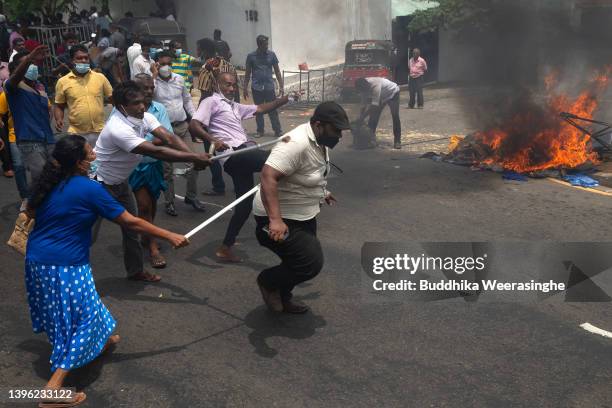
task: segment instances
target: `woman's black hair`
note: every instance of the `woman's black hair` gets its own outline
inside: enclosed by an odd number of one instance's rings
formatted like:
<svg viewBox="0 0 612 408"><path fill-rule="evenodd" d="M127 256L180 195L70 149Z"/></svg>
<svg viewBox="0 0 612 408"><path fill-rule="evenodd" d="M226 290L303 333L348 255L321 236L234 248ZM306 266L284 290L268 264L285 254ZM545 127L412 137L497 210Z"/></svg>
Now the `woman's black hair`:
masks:
<svg viewBox="0 0 612 408"><path fill-rule="evenodd" d="M77 162L86 158L85 144L87 143L85 138L79 135L67 135L56 142L52 155L45 165L40 175L36 181L30 198L28 201L28 208L33 209L38 208L53 189L61 183L73 175Z"/></svg>

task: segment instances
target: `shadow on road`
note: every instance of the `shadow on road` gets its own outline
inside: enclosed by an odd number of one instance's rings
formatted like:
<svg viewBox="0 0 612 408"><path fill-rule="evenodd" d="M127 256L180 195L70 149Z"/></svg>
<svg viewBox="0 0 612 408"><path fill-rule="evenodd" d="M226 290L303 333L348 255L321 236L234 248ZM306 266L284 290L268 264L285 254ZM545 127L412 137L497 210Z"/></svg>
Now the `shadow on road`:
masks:
<svg viewBox="0 0 612 408"><path fill-rule="evenodd" d="M178 286L163 282L158 282L154 284L156 288L170 290L173 297L161 297L140 294L148 284L141 282L136 282L128 281L124 278L111 277L98 280L95 283L97 290L101 297L109 297L121 300L125 300L144 301L162 303L185 303L199 305L208 305L207 298L200 298L192 294L186 290Z"/></svg>
<svg viewBox="0 0 612 408"><path fill-rule="evenodd" d="M249 257L248 252L241 250L241 245L238 245L232 248L234 253L244 261L240 263L235 264L219 262L214 255L217 248L221 245L222 241L218 240L216 241L211 241L200 247L188 257L186 259L187 262L193 265L210 269L222 269L230 265L238 267L245 267L258 272L268 267L268 265L252 261ZM255 239L248 238L239 240L242 243L253 240ZM203 262L204 258L210 261L208 262Z"/></svg>
<svg viewBox="0 0 612 408"><path fill-rule="evenodd" d="M326 326L326 321L322 316L314 314L312 310L303 315L297 315L281 314L270 312L263 304L249 313L245 318L245 322L246 326L254 330L248 336L250 342L254 347L257 354L263 357L272 358L278 354L278 350L271 347L267 344L266 339L274 337L283 337L293 339L305 339L314 335L316 330ZM303 296L295 296L295 299L302 300L314 299L319 297L319 292L314 292Z"/></svg>

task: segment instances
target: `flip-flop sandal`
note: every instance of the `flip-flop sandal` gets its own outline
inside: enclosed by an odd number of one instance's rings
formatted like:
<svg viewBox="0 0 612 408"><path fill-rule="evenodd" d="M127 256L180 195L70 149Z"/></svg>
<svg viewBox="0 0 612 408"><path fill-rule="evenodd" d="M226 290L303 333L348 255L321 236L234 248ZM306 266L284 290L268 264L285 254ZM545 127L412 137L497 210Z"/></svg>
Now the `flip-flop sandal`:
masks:
<svg viewBox="0 0 612 408"><path fill-rule="evenodd" d="M152 256L150 261L151 265L151 267L157 269L161 269L165 268L167 264L166 261L163 256L159 255L155 256Z"/></svg>
<svg viewBox="0 0 612 408"><path fill-rule="evenodd" d="M38 406L40 408L65 408L74 407L83 403L86 399L86 394L83 392L76 392L72 400L63 402L61 401L45 401L41 402Z"/></svg>
<svg viewBox="0 0 612 408"><path fill-rule="evenodd" d="M161 281L161 277L158 275L151 274L147 272L143 272L133 275L128 278L130 280L138 281L151 282L153 283Z"/></svg>

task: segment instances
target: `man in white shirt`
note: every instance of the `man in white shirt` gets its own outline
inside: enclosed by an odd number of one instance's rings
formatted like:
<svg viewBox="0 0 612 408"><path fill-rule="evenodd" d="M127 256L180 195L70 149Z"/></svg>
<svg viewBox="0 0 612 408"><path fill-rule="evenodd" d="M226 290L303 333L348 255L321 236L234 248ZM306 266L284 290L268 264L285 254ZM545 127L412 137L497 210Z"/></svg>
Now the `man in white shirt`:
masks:
<svg viewBox="0 0 612 408"><path fill-rule="evenodd" d="M299 126L285 135L291 137L287 143L279 143L272 150L263 167L261 175L261 187L254 198L253 209L257 225L256 236L260 244L274 252L282 260L279 265L263 270L256 279L265 303L272 311L290 313L306 313L308 307L291 300L293 288L300 283L314 278L323 267L323 255L320 243L316 236L317 224L316 219L323 201L332 206L336 199L326 189L327 183L326 178L330 172L329 157L329 150L337 144L342 136L342 130L351 129L346 112L339 104L330 101L321 103L315 110L310 122Z"/></svg>
<svg viewBox="0 0 612 408"><path fill-rule="evenodd" d="M131 68L131 79L134 79L137 74L141 73L145 73L152 76L151 66L153 62L150 58L150 49L153 44L153 40L147 38L142 41L141 46L141 53L133 60Z"/></svg>
<svg viewBox="0 0 612 408"><path fill-rule="evenodd" d="M177 162L191 162L202 169L209 164L209 156L204 153L198 154L191 151L180 138L166 130L153 115L145 111L144 96L140 87L134 81L127 81L117 86L113 92L113 101L115 108L101 132L96 144L95 178L133 215L137 215L135 200L127 180L131 173L145 155L162 160ZM143 252L137 232L122 228L124 256L124 263L129 279L156 282L160 280L159 276L143 271ZM144 136L150 132L155 138L153 143L146 141Z"/></svg>
<svg viewBox="0 0 612 408"><path fill-rule="evenodd" d="M188 120L194 115L195 110L191 96L184 84L184 80L182 76L172 72L173 55L167 51L161 51L157 56L157 63L153 67L153 74L155 82L154 100L162 104L166 108L174 133L182 139L184 143L189 143L191 138ZM198 172L189 167L186 173L187 181L187 189L184 202L199 211L205 211L204 205L197 199L197 182ZM166 212L173 217L177 215L174 203L175 195L173 177L173 164L164 162L164 178L168 184L168 188L164 193L166 208Z"/></svg>
<svg viewBox="0 0 612 408"><path fill-rule="evenodd" d="M362 100L362 109L358 122L362 122L365 118L369 116L368 126L371 132L372 143L376 144L376 131L382 110L387 105L389 106L393 122L394 144L394 149L401 149L401 123L399 115L399 109L400 89L397 84L385 78L377 77L372 77L368 78L360 78L355 81L355 88L361 94Z"/></svg>
<svg viewBox="0 0 612 408"><path fill-rule="evenodd" d="M134 43L127 49L126 54L127 59L130 72L130 77L131 79L131 74L133 71L133 63L136 58L141 55L142 49L141 45L139 42L138 35L136 34L134 39Z"/></svg>

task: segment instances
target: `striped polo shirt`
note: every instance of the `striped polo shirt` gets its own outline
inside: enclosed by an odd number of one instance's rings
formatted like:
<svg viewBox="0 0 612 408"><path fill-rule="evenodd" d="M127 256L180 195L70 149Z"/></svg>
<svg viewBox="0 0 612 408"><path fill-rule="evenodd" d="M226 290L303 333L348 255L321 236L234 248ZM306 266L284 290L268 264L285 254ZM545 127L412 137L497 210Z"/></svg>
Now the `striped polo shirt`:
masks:
<svg viewBox="0 0 612 408"><path fill-rule="evenodd" d="M172 65L172 71L177 74L182 76L185 81L185 86L187 89L191 89L192 83L192 62L196 59L188 54L182 54L179 56L174 58Z"/></svg>

